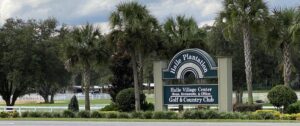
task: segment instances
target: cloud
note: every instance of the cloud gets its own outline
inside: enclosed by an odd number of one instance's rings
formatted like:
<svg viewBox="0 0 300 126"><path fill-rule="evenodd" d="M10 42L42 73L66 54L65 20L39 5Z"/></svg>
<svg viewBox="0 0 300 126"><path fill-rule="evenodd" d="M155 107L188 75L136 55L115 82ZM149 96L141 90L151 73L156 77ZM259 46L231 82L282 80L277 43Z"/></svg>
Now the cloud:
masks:
<svg viewBox="0 0 300 126"><path fill-rule="evenodd" d="M71 25L81 25L87 22L93 23L100 24L102 28L105 32L109 31L108 23L108 19L111 12L116 9L116 5L122 2L131 1L135 0L0 0L0 26L4 23L7 18L20 18L25 20L33 18L36 19L45 19L49 17L54 17L61 23L65 23ZM193 17L200 26L202 26L205 24L212 24L215 17L222 8L222 0L150 0L140 0L139 2L144 5L146 5L152 15L154 15L162 24L166 19L168 17L180 15L185 15L188 17ZM300 6L300 0L264 0L270 8L279 7L283 7Z"/></svg>
<svg viewBox="0 0 300 126"><path fill-rule="evenodd" d="M185 15L189 17L193 17L197 22L199 24L204 21L208 20L212 20L218 12L222 9L220 0L165 0L158 2L154 3L150 3L146 4L150 11L154 16L158 18L159 21L164 22L167 17L169 17L179 15Z"/></svg>

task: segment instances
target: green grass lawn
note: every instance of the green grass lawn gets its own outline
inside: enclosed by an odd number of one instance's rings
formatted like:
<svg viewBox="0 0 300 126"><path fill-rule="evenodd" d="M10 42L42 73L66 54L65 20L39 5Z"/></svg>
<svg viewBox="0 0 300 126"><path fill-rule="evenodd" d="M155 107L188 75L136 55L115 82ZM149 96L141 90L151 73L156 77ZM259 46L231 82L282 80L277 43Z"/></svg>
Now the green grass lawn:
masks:
<svg viewBox="0 0 300 126"><path fill-rule="evenodd" d="M37 103L33 101L29 102L22 103L18 103L14 106L68 106L70 100L58 100L57 102L56 100L54 104L53 104ZM91 106L96 106L102 104L110 104L111 102L111 100L109 99L97 99L95 100L91 100ZM147 98L147 101L151 103L154 103L154 98ZM84 100L79 100L79 104L80 106L84 106ZM6 103L2 102L1 101L0 106L5 106L5 104Z"/></svg>
<svg viewBox="0 0 300 126"><path fill-rule="evenodd" d="M33 101L29 102L22 103L18 103L14 106L68 106L69 102L69 100L58 100L57 102L56 100L54 104L53 104L37 103ZM94 100L91 100L91 106L96 106L100 104L110 104L111 100L109 99L98 99ZM84 105L84 100L79 100L79 105L82 106ZM5 106L5 103L0 103L0 106Z"/></svg>

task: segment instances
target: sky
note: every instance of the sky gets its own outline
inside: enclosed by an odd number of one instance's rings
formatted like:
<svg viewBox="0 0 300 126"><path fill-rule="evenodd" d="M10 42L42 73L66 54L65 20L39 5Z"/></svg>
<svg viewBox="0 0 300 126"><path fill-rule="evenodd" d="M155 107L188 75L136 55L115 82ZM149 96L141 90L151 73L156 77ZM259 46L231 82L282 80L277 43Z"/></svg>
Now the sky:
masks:
<svg viewBox="0 0 300 126"><path fill-rule="evenodd" d="M101 30L105 33L109 32L109 25L108 20L110 13L116 9L116 5L122 2L125 2L129 0L0 0L0 26L4 24L5 20L8 18L20 18L25 20L30 19L45 19L49 17L53 17L57 19L61 25L63 23L70 25L82 25L88 22L95 24L101 27ZM149 9L150 13L156 17L161 24L169 17L174 17L178 15L185 15L188 17L192 17L195 19L199 26L208 25L212 25L214 21L215 16L222 10L222 0L135 0L144 5ZM267 4L270 9L276 8L295 7L300 6L300 0L264 0Z"/></svg>

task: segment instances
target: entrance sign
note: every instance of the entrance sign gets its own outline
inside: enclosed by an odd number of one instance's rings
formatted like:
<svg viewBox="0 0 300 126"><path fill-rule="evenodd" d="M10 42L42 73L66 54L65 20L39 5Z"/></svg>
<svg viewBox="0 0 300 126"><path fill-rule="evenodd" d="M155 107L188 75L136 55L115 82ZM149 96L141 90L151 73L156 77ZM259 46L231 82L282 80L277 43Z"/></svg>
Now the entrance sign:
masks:
<svg viewBox="0 0 300 126"><path fill-rule="evenodd" d="M181 51L174 56L168 64L163 61L155 61L153 67L155 88L155 110L160 111L165 110L167 105L218 105L219 111L232 111L232 63L231 58L225 57L218 57L218 67L211 56L207 53L200 49L194 48L192 49L186 49ZM171 84L172 80L180 80L176 82L186 82L183 80L187 79L186 83L187 82L194 77L195 81L188 83L200 82L199 79L215 78L219 79L217 84Z"/></svg>
<svg viewBox="0 0 300 126"><path fill-rule="evenodd" d="M218 103L218 85L214 84L210 84L212 85L187 85L189 86L183 85L165 85L164 88L164 104L187 104L191 105L193 104L197 105L200 104L205 105L203 104L213 105L213 104L217 105Z"/></svg>
<svg viewBox="0 0 300 126"><path fill-rule="evenodd" d="M173 57L168 66L168 68L163 71L163 79L184 79L184 75L188 72L192 72L195 76L195 78L217 78L217 68L216 64L212 58L212 57L208 55L205 51L198 49L187 49L178 53Z"/></svg>

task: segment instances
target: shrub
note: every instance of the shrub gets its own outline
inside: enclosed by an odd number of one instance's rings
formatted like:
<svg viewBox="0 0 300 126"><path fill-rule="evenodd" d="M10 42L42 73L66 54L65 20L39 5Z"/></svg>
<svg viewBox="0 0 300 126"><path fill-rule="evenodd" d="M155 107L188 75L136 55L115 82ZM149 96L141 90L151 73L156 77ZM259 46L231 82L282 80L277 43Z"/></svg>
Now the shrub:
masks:
<svg viewBox="0 0 300 126"><path fill-rule="evenodd" d="M194 111L186 110L188 111L184 111L182 115L182 118L187 119L204 119L205 117L205 112L203 111L198 111L200 110Z"/></svg>
<svg viewBox="0 0 300 126"><path fill-rule="evenodd" d="M83 110L85 111L79 111L78 113L78 117L83 118L90 118L91 117L90 112L91 111L87 111Z"/></svg>
<svg viewBox="0 0 300 126"><path fill-rule="evenodd" d="M292 104L291 104L287 107L286 112L290 114L293 113L300 113L300 101L297 102Z"/></svg>
<svg viewBox="0 0 300 126"><path fill-rule="evenodd" d="M280 119L285 120L296 120L297 116L296 114L282 114L280 117Z"/></svg>
<svg viewBox="0 0 300 126"><path fill-rule="evenodd" d="M164 111L160 111L158 112L154 112L153 115L153 119L178 119L178 117L179 117L177 113L171 111L163 112Z"/></svg>
<svg viewBox="0 0 300 126"><path fill-rule="evenodd" d="M57 118L63 117L61 116L63 115L59 112L52 112L52 117Z"/></svg>
<svg viewBox="0 0 300 126"><path fill-rule="evenodd" d="M143 118L143 113L141 112L132 112L131 115L132 118Z"/></svg>
<svg viewBox="0 0 300 126"><path fill-rule="evenodd" d="M118 111L118 106L116 104L112 103L108 105L106 105L103 109L102 107L101 111Z"/></svg>
<svg viewBox="0 0 300 126"><path fill-rule="evenodd" d="M143 102L145 103L141 103L141 109L145 111L153 111L154 109L154 104L153 103L149 103L146 101Z"/></svg>
<svg viewBox="0 0 300 126"><path fill-rule="evenodd" d="M128 111L133 111L135 108L135 99L134 88L128 88L126 89L125 89L119 92L116 97L116 104L119 110L119 111L130 112ZM147 110L154 109L154 105L152 103L148 103L145 101L146 97L144 94L141 94L140 97L141 109L143 110Z"/></svg>
<svg viewBox="0 0 300 126"><path fill-rule="evenodd" d="M48 118L52 118L54 116L49 112L43 112L41 115L41 117Z"/></svg>
<svg viewBox="0 0 300 126"><path fill-rule="evenodd" d="M15 111L11 112L9 114L10 117L15 118L20 117L19 113Z"/></svg>
<svg viewBox="0 0 300 126"><path fill-rule="evenodd" d="M249 112L248 117L247 119L254 120L262 120L263 119L261 115L254 113L250 113Z"/></svg>
<svg viewBox="0 0 300 126"><path fill-rule="evenodd" d="M70 102L68 106L68 110L70 110L74 112L78 112L79 111L79 107L77 98L75 95L71 98Z"/></svg>
<svg viewBox="0 0 300 126"><path fill-rule="evenodd" d="M118 116L117 112L108 112L106 115L107 118L117 118Z"/></svg>
<svg viewBox="0 0 300 126"><path fill-rule="evenodd" d="M0 117L3 118L8 118L9 116L10 115L6 112L2 112L4 111L0 112Z"/></svg>
<svg viewBox="0 0 300 126"><path fill-rule="evenodd" d="M75 117L75 113L73 111L69 110L64 110L62 114L63 117L68 118L74 118Z"/></svg>
<svg viewBox="0 0 300 126"><path fill-rule="evenodd" d="M297 96L295 92L290 88L283 85L280 85L273 87L269 92L267 96L269 100L272 105L277 107L278 108L282 106L284 106L285 109L291 104L296 102L297 100Z"/></svg>
<svg viewBox="0 0 300 126"><path fill-rule="evenodd" d="M280 117L280 113L278 111L270 110L258 110L253 114L256 114L260 116L261 116L262 119L266 120L275 119L279 119Z"/></svg>
<svg viewBox="0 0 300 126"><path fill-rule="evenodd" d="M238 113L225 112L221 112L220 114L219 112L219 118L222 119L239 119L239 117L240 117Z"/></svg>
<svg viewBox="0 0 300 126"><path fill-rule="evenodd" d="M170 111L166 112L165 111L163 119L178 119L178 113Z"/></svg>
<svg viewBox="0 0 300 126"><path fill-rule="evenodd" d="M162 111L156 111L158 112L154 112L153 115L153 119L164 119L165 117L165 113Z"/></svg>
<svg viewBox="0 0 300 126"><path fill-rule="evenodd" d="M193 115L193 112L189 110L187 110L183 112L182 117L182 118L187 119L195 119Z"/></svg>
<svg viewBox="0 0 300 126"><path fill-rule="evenodd" d="M207 119L215 119L219 118L219 116L218 112L217 112L213 110L208 110L207 112L206 110L204 117Z"/></svg>
<svg viewBox="0 0 300 126"><path fill-rule="evenodd" d="M105 118L105 114L103 113L101 113L97 111L93 111L91 115L92 118Z"/></svg>
<svg viewBox="0 0 300 126"><path fill-rule="evenodd" d="M29 112L28 111L24 111L26 112L21 113L21 117L28 117L29 116Z"/></svg>
<svg viewBox="0 0 300 126"><path fill-rule="evenodd" d="M146 119L152 119L153 113L152 111L147 111L143 113L143 118Z"/></svg>
<svg viewBox="0 0 300 126"><path fill-rule="evenodd" d="M189 119L201 119L205 118L205 113L206 112L202 111L196 110L198 111L193 111L191 116L193 117L191 118Z"/></svg>
<svg viewBox="0 0 300 126"><path fill-rule="evenodd" d="M262 109L262 105L258 104L237 104L239 105L234 105L233 109L235 110L233 111L244 112L253 112L257 110L261 110Z"/></svg>
<svg viewBox="0 0 300 126"><path fill-rule="evenodd" d="M130 118L129 114L127 113L122 112L118 114L118 118Z"/></svg>
<svg viewBox="0 0 300 126"><path fill-rule="evenodd" d="M42 113L40 112L29 112L28 117L42 117Z"/></svg>

